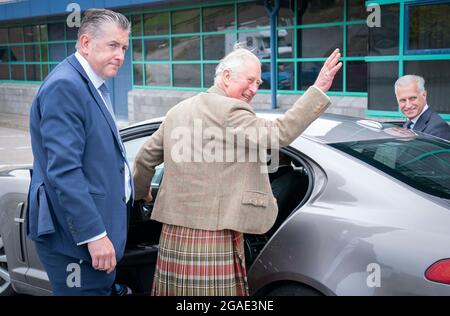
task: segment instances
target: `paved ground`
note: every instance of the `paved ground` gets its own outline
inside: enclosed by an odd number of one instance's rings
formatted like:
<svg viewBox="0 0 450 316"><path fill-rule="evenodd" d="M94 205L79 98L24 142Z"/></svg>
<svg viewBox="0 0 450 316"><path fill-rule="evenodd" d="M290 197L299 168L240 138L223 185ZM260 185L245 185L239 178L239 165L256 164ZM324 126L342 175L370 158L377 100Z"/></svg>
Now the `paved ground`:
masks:
<svg viewBox="0 0 450 316"><path fill-rule="evenodd" d="M0 125L0 166L14 164L12 165L21 164L25 164L32 163L32 157L30 136L29 136L28 132L21 130L3 126Z"/></svg>

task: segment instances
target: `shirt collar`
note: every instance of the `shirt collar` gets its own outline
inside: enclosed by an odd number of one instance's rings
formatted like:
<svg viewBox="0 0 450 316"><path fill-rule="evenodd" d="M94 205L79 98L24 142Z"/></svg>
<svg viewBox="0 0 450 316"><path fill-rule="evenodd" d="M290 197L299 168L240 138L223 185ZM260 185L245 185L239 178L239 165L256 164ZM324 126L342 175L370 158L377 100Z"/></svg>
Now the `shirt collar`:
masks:
<svg viewBox="0 0 450 316"><path fill-rule="evenodd" d="M78 51L76 53L75 51L75 56L79 62L86 73L88 77L96 89L100 89L98 88L106 81L97 75L88 62Z"/></svg>
<svg viewBox="0 0 450 316"><path fill-rule="evenodd" d="M416 123L422 114L429 108L427 104L426 104L423 109L421 113L414 118L410 120L413 122L413 124L417 124Z"/></svg>

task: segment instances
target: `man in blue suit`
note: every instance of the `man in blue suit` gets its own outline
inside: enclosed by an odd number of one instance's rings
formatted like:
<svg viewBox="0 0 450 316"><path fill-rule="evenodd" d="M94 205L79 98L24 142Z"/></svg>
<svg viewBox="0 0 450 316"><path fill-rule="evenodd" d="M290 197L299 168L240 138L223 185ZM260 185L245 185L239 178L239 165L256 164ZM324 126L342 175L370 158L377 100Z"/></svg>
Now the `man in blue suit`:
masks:
<svg viewBox="0 0 450 316"><path fill-rule="evenodd" d="M395 84L395 91L400 110L407 116L408 120L405 122L404 127L412 130L421 132L448 140L450 140L450 127L446 121L436 114L432 112L426 101L427 93L425 89L425 81L422 77L414 75L405 75L397 80Z"/></svg>
<svg viewBox="0 0 450 316"><path fill-rule="evenodd" d="M40 88L31 107L30 120L30 131L34 158L33 171L29 194L29 206L27 218L28 237L35 241L36 250L47 272L54 295L110 295L115 276L116 263L123 257L127 233L127 202L133 200L132 194L133 190L129 167L126 161L123 144L118 133L105 80L115 76L123 62L128 43L130 23L122 14L102 9L92 9L86 11L78 32L77 52L64 60L50 73Z"/></svg>

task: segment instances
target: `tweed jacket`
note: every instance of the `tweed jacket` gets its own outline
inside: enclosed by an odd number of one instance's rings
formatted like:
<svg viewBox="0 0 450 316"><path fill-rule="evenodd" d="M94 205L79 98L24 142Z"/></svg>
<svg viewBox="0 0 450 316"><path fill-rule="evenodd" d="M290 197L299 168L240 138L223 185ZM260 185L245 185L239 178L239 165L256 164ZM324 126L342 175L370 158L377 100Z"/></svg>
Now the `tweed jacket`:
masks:
<svg viewBox="0 0 450 316"><path fill-rule="evenodd" d="M163 223L203 230L217 230L228 229L246 233L261 234L269 230L274 223L278 213L277 204L272 192L267 171L266 159L255 159L255 152L260 157L260 150L267 154L267 149L287 146L307 128L330 104L329 98L315 87L310 87L282 117L272 120L258 118L249 104L233 98L227 97L223 91L216 87L212 87L206 92L200 93L179 103L168 112L162 125L146 142L139 151L134 162L133 174L136 200L141 199L148 193L155 167L164 161L164 174L152 213L152 219Z"/></svg>

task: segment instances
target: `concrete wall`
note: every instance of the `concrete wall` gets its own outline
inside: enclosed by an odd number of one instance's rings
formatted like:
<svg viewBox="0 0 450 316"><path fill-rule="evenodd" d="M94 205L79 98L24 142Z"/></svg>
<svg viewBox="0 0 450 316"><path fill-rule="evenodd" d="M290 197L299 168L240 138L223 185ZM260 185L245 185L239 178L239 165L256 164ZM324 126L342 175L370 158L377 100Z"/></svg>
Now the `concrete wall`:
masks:
<svg viewBox="0 0 450 316"><path fill-rule="evenodd" d="M39 88L39 85L33 84L0 83L0 125L27 130L28 128L29 112L33 99Z"/></svg>
<svg viewBox="0 0 450 316"><path fill-rule="evenodd" d="M128 118L130 124L144 120L164 116L168 110L181 101L196 94L196 92L184 92L172 90L131 90L128 95ZM365 112L367 109L367 98L363 97L336 97L331 97L332 105L328 108L326 112L331 113L348 115L360 117L365 117ZM253 98L252 105L255 110L271 110L271 98L270 94L258 94ZM277 96L277 100L279 111L285 111L291 107L300 95L290 95L282 94Z"/></svg>
<svg viewBox="0 0 450 316"><path fill-rule="evenodd" d="M120 128L129 124L156 117L164 116L168 110L181 101L196 94L196 92L169 90L158 90L136 89L128 92L128 121L117 122ZM29 111L34 97L40 85L31 84L0 83L0 125L28 130ZM355 97L331 97L333 103L326 112L350 115L360 117L364 117L364 113L367 108L367 98ZM271 99L269 94L259 94L252 100L252 106L257 110L271 110ZM277 97L279 111L284 111L290 108L300 95L290 95L282 94Z"/></svg>

